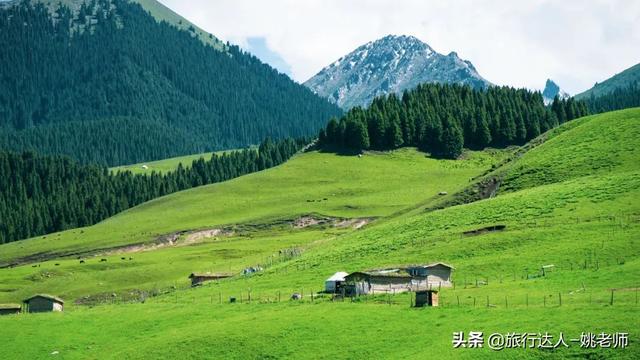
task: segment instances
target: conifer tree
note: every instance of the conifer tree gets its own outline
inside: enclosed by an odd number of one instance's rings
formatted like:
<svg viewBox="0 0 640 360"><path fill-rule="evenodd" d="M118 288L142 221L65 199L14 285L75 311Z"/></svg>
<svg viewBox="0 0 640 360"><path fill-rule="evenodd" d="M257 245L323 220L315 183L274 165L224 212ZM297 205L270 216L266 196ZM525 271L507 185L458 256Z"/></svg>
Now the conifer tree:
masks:
<svg viewBox="0 0 640 360"><path fill-rule="evenodd" d="M462 154L463 146L464 142L462 130L456 125L452 117L448 117L443 126L442 139L442 145L440 153L443 157L454 159Z"/></svg>

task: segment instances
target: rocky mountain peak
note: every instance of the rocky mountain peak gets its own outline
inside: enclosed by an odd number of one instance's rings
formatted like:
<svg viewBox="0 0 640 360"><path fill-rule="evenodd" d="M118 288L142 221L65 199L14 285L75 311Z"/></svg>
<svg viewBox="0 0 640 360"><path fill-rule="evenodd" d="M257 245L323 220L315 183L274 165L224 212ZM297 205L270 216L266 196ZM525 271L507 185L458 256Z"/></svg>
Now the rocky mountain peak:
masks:
<svg viewBox="0 0 640 360"><path fill-rule="evenodd" d="M551 79L547 79L546 82L545 87L542 93L545 104L549 104L554 101L555 96L559 96L562 100L571 96L564 91Z"/></svg>
<svg viewBox="0 0 640 360"><path fill-rule="evenodd" d="M477 88L485 88L491 84L481 77L471 63L460 58L456 52L452 52L445 56L437 52L427 44L414 36L402 35L388 35L380 39L366 43L323 69L304 84L313 91L346 109L356 106L367 106L375 97L392 93L401 95L404 90L410 89L422 83L429 82L457 83L468 84Z"/></svg>

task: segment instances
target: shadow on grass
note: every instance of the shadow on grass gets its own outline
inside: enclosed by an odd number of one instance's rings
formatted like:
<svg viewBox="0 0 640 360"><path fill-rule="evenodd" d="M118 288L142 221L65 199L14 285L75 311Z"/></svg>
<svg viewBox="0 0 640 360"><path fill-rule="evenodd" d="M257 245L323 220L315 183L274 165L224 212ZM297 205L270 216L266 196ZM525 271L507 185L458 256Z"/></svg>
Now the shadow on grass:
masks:
<svg viewBox="0 0 640 360"><path fill-rule="evenodd" d="M310 151L314 150L322 153L326 153L335 154L341 156L355 156L363 154L365 150L358 150L350 148L340 146L332 145L316 145L308 149ZM436 153L432 153L424 149L416 148L419 152L423 153L425 158L440 160L450 160L450 158ZM389 153L395 150L401 149L402 147L392 149L367 149L366 152L377 153Z"/></svg>
<svg viewBox="0 0 640 360"><path fill-rule="evenodd" d="M362 150L332 145L322 145L320 146L316 146L313 150L317 150L322 153L328 153L335 154L341 156L355 156L360 155L364 152Z"/></svg>

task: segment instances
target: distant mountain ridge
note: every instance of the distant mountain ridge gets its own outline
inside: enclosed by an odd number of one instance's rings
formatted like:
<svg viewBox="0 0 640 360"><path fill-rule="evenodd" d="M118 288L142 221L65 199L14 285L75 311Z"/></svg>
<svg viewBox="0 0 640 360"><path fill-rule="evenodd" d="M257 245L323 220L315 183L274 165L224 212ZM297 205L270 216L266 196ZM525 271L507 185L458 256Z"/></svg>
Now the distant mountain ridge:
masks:
<svg viewBox="0 0 640 360"><path fill-rule="evenodd" d="M166 6L156 0L128 0L139 5L159 22L164 21L182 30L185 30L190 32L204 43L212 46L220 50L225 50L225 43L220 40L212 34L208 33L186 19L177 14ZM29 0L33 3L43 3L53 14L60 4L69 7L73 12L78 12L82 5L92 3L92 0ZM0 0L0 7L5 6L11 6L19 3L23 0Z"/></svg>
<svg viewBox="0 0 640 360"><path fill-rule="evenodd" d="M481 77L471 62L461 59L455 52L445 55L438 53L427 44L413 36L401 36L389 35L381 39L367 43L323 69L303 84L319 95L325 97L342 108L347 109L356 106L367 106L377 96L395 93L399 95L405 90L411 89L422 83L451 83L466 84L476 88L485 88L493 84Z"/></svg>
<svg viewBox="0 0 640 360"><path fill-rule="evenodd" d="M602 96L610 94L617 89L626 88L636 83L640 83L640 63L639 63L601 82L597 83L590 89L576 95L575 98L581 100L586 100L592 97L596 98Z"/></svg>

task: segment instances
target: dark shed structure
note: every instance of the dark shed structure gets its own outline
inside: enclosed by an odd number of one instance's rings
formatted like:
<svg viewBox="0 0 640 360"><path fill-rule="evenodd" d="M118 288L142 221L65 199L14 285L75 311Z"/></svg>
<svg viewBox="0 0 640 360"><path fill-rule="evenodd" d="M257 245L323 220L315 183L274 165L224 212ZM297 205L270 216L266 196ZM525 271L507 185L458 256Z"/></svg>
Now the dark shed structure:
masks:
<svg viewBox="0 0 640 360"><path fill-rule="evenodd" d="M18 314L22 311L22 306L19 304L0 304L0 316L5 315Z"/></svg>
<svg viewBox="0 0 640 360"><path fill-rule="evenodd" d="M64 302L62 299L52 295L43 294L39 294L23 300L27 307L27 311L31 313L40 312L63 311Z"/></svg>
<svg viewBox="0 0 640 360"><path fill-rule="evenodd" d="M437 307L439 302L438 291L436 290L424 290L422 291L416 291L415 307L419 307L430 306Z"/></svg>

